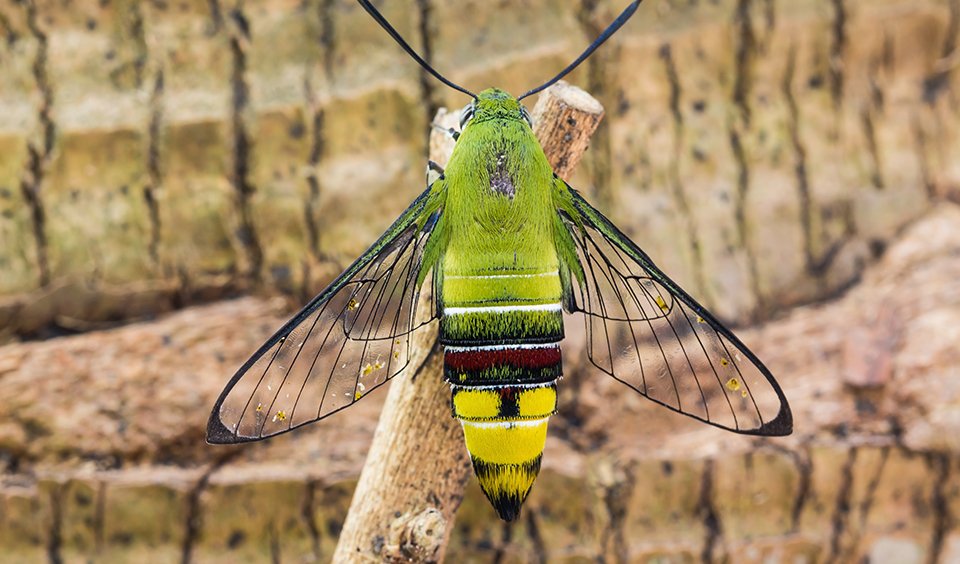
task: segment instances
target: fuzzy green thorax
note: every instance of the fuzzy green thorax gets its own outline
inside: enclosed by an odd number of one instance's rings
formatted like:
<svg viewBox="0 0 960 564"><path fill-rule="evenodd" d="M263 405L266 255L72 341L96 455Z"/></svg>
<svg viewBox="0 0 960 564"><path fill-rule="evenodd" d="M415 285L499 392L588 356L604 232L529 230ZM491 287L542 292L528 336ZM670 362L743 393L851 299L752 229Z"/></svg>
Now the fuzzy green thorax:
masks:
<svg viewBox="0 0 960 564"><path fill-rule="evenodd" d="M445 171L444 187L446 192L442 226L447 243L442 271L448 274L474 274L504 270L533 271L556 270L558 265L553 238L554 209L551 192L553 172L517 100L502 90L490 88L480 93L473 105L474 117L465 124Z"/></svg>

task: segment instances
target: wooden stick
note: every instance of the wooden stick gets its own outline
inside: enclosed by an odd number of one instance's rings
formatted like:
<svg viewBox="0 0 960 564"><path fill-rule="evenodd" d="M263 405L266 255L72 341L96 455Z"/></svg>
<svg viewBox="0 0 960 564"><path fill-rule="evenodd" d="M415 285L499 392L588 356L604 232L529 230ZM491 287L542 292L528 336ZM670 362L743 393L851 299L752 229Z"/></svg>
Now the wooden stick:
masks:
<svg viewBox="0 0 960 564"><path fill-rule="evenodd" d="M591 139L604 115L604 109L600 102L583 90L561 80L541 95L532 113L534 131L556 174L564 180L568 181L588 147Z"/></svg>
<svg viewBox="0 0 960 564"><path fill-rule="evenodd" d="M333 560L337 562L437 562L442 561L456 512L463 498L464 488L471 476L471 464L463 442L461 427L451 414L449 386L442 379L442 348L437 344L437 332L417 334L415 346L430 351L421 367L393 381L346 519ZM596 100L580 89L560 81L542 94L532 114L537 135L555 171L563 178L567 178L579 161L603 115L603 108ZM441 127L431 133L430 159L445 167L454 146L452 137L441 130L458 126L459 112L440 109L434 123ZM498 519L490 509L491 525Z"/></svg>

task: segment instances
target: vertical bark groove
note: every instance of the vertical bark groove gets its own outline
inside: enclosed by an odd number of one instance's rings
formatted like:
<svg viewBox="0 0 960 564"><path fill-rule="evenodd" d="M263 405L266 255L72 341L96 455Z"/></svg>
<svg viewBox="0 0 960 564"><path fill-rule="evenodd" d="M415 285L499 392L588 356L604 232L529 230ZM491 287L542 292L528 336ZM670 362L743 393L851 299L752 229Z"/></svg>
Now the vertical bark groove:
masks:
<svg viewBox="0 0 960 564"><path fill-rule="evenodd" d="M52 115L54 102L53 88L48 72L48 37L40 27L37 5L33 0L26 0L23 4L25 11L27 27L36 45L36 51L31 67L31 72L41 99L37 114L39 129L39 139L29 141L27 147L28 157L25 169L22 174L20 184L21 193L29 208L35 248L38 282L41 287L48 286L51 282L46 225L47 214L42 197L42 191L48 166L52 159L57 129Z"/></svg>
<svg viewBox="0 0 960 564"><path fill-rule="evenodd" d="M822 254L818 251L817 222L815 218L815 206L809 178L807 152L800 130L800 125L803 119L793 90L796 70L796 46L791 46L781 88L787 103L789 115L788 126L790 139L794 160L794 172L799 202L800 219L803 236L803 251L806 268L812 277L823 279L844 244L842 240L831 245ZM848 224L847 232L855 231L855 226Z"/></svg>
<svg viewBox="0 0 960 564"><path fill-rule="evenodd" d="M318 170L324 150L324 133L325 111L317 102L313 93L313 87L308 78L305 87L308 109L311 116L311 139L307 162L308 168L306 179L308 190L304 204L304 217L308 239L307 244L315 260L320 260L322 256L320 239L319 210L319 202L322 189Z"/></svg>
<svg viewBox="0 0 960 564"><path fill-rule="evenodd" d="M64 517L63 512L64 498L69 484L57 484L53 485L49 492L49 500L51 513L50 518L50 528L46 548L48 560L52 564L60 564L64 561L62 553L63 543L63 523Z"/></svg>
<svg viewBox="0 0 960 564"><path fill-rule="evenodd" d="M927 456L927 462L934 475L934 479L932 495L932 503L934 515L934 527L930 545L928 564L934 564L940 562L947 536L954 525L953 517L950 507L950 495L948 491L948 485L951 478L951 458L949 454L938 453Z"/></svg>
<svg viewBox="0 0 960 564"><path fill-rule="evenodd" d="M2 12L0 12L0 35L8 46L12 46L19 38L18 34L14 29L8 17Z"/></svg>
<svg viewBox="0 0 960 564"><path fill-rule="evenodd" d="M928 135L919 116L915 116L913 122L914 140L918 166L920 173L922 185L924 186L927 198L932 201L937 197L937 187L934 180L929 158L929 142Z"/></svg>
<svg viewBox="0 0 960 564"><path fill-rule="evenodd" d="M746 154L740 135L735 126L731 126L729 133L730 144L737 170L737 191L734 199L735 203L734 213L737 229L738 245L743 249L747 263L747 273L751 290L756 300L756 305L749 317L755 320L765 309L765 301L760 287L757 261L750 244L750 233L749 222L747 218L747 202L750 185L750 172Z"/></svg>
<svg viewBox="0 0 960 564"><path fill-rule="evenodd" d="M864 108L861 113L861 121L864 137L866 141L871 164L872 171L870 177L871 183L874 188L878 190L884 189L885 185L881 169L881 162L878 142L876 134L876 128L874 120L873 111L869 108Z"/></svg>
<svg viewBox="0 0 960 564"><path fill-rule="evenodd" d="M692 214L691 207L686 195L685 188L681 180L680 163L685 137L685 127L680 104L682 96L682 90L670 43L666 43L661 46L659 54L664 63L666 77L670 86L669 108L673 119L674 141L672 160L669 169L671 190L674 202L677 207L680 217L680 222L688 236L691 255L695 292L699 295L706 295L707 284L703 270L703 252L695 221Z"/></svg>
<svg viewBox="0 0 960 564"><path fill-rule="evenodd" d="M801 120L799 107L793 91L793 86L796 69L797 49L795 44L790 46L782 87L782 91L787 103L789 117L788 122L789 135L794 157L794 172L799 202L800 220L803 236L803 251L807 270L811 273L815 272L814 266L813 221L812 206L808 172L807 171L807 152L800 131L800 124Z"/></svg>
<svg viewBox="0 0 960 564"><path fill-rule="evenodd" d="M850 546L857 546L866 530L867 521L874 503L876 499L876 495L890 454L890 449L887 445L880 449L880 459L866 487L865 492L858 506L859 522L852 539L851 538Z"/></svg>
<svg viewBox="0 0 960 564"><path fill-rule="evenodd" d="M216 34L221 30L224 24L223 11L219 0L208 0L208 9L210 13L210 22L211 20L210 34Z"/></svg>
<svg viewBox="0 0 960 564"><path fill-rule="evenodd" d="M829 85L835 111L839 112L842 106L845 86L845 73L844 56L848 41L847 30L847 21L848 17L845 0L831 0L834 13L832 25L832 36L829 61Z"/></svg>
<svg viewBox="0 0 960 564"><path fill-rule="evenodd" d="M597 205L602 209L614 212L618 201L618 194L612 181L612 152L610 127L602 121L591 139L591 164L589 171ZM611 98L610 86L617 83L610 69L610 61L615 60L617 56L616 40L612 40L594 54L585 62L587 77L586 90L599 100L604 107L611 108L617 106ZM600 23L601 16L598 14L601 3L597 0L581 0L577 13L578 22L587 39L591 41L601 33L606 26L607 22Z"/></svg>
<svg viewBox="0 0 960 564"><path fill-rule="evenodd" d="M703 548L701 552L701 561L705 564L711 564L717 560L716 555L717 546L722 540L723 533L722 524L714 500L715 460L709 459L704 462L701 478L701 490L698 505L700 516L705 529L705 536Z"/></svg>
<svg viewBox="0 0 960 564"><path fill-rule="evenodd" d="M800 446L798 451L782 446L775 442L765 440L761 442L762 447L789 458L797 472L797 487L791 509L790 532L795 533L799 531L801 516L808 502L812 486L813 462L808 446Z"/></svg>
<svg viewBox="0 0 960 564"><path fill-rule="evenodd" d="M748 200L750 185L750 168L740 129L741 125L744 133L750 130L752 115L750 100L753 78L753 64L757 49L757 41L753 29L751 18L752 0L739 0L734 17L734 25L737 30L734 67L735 75L732 96L733 107L737 109L738 115L729 126L728 136L737 171L737 192L734 198L734 213L739 247L743 250L746 259L749 284L756 301L753 311L749 313L749 318L756 319L766 308L759 281L757 261L750 244L750 224L747 218Z"/></svg>
<svg viewBox="0 0 960 564"><path fill-rule="evenodd" d="M307 245L315 261L324 261L330 259L321 249L320 198L323 188L318 169L325 155L326 139L325 133L326 113L321 101L317 99L315 87L308 72L304 84L305 99L311 122L310 127L310 146L307 159L307 172L306 179L308 190L304 204L304 217L307 234ZM321 57L322 83L328 91L332 90L334 78L335 32L333 13L335 0L320 0L316 10L319 21L319 33L317 40L322 51Z"/></svg>
<svg viewBox="0 0 960 564"><path fill-rule="evenodd" d="M432 16L433 8L431 0L416 0L417 29L421 46L421 55L428 64L433 64L433 25ZM420 92L424 110L428 119L436 115L441 106L434 79L425 69L419 68L419 76Z"/></svg>
<svg viewBox="0 0 960 564"><path fill-rule="evenodd" d="M844 561L842 544L844 535L848 526L853 490L854 473L853 468L856 463L858 451L858 447L851 447L848 452L848 456L841 470L840 480L831 521L831 533L829 545L829 552L825 562L830 563Z"/></svg>
<svg viewBox="0 0 960 564"><path fill-rule="evenodd" d="M530 538L533 549L534 557L534 561L540 564L546 564L548 561L548 544L544 539L541 533L539 523L539 513L535 508L531 507L526 511L526 526L528 537Z"/></svg>
<svg viewBox="0 0 960 564"><path fill-rule="evenodd" d="M147 175L147 183L144 189L143 197L148 211L150 223L150 232L148 246L148 252L155 267L160 266L159 251L162 231L162 227L158 201L159 194L162 189L162 169L160 160L161 138L163 115L164 69L159 69L155 76L149 104L150 112L147 135L146 167Z"/></svg>
<svg viewBox="0 0 960 564"><path fill-rule="evenodd" d="M512 540L514 522L500 522L500 538L492 559L492 564L502 564L507 556L508 549Z"/></svg>
<svg viewBox="0 0 960 564"><path fill-rule="evenodd" d="M97 484L97 489L95 511L93 520L94 538L94 553L98 556L103 553L105 546L105 530L106 508L107 483L101 479Z"/></svg>
<svg viewBox="0 0 960 564"><path fill-rule="evenodd" d="M132 61L129 64L133 67L134 81L137 87L140 88L144 85L144 80L149 54L146 38L145 27L145 23L141 3L135 2L132 7L130 14L130 27L129 32L135 45L135 50Z"/></svg>
<svg viewBox="0 0 960 564"><path fill-rule="evenodd" d="M628 504L637 482L634 468L629 466L614 469L614 479L612 484L604 485L602 498L604 508L607 514L607 522L603 530L600 545L603 552L597 560L602 560L604 555L612 554L617 562L629 562L629 548L625 528L626 517L629 509Z"/></svg>
<svg viewBox="0 0 960 564"><path fill-rule="evenodd" d="M231 449L207 467L187 494L184 524L184 534L181 549L181 564L190 564L193 560L193 549L200 537L202 527L203 513L201 503L201 498L206 489L213 474L218 471L241 452L239 449Z"/></svg>
<svg viewBox="0 0 960 564"><path fill-rule="evenodd" d="M950 78L957 65L953 60L959 56L960 42L960 0L949 0L949 19L948 26L941 51L941 58L933 71L923 82L924 101L931 105L937 101L942 93L950 90Z"/></svg>
<svg viewBox="0 0 960 564"><path fill-rule="evenodd" d="M317 490L323 485L316 479L308 479L304 486L304 494L301 507L301 516L310 538L312 552L314 561L321 562L321 538L320 529L315 516Z"/></svg>
<svg viewBox="0 0 960 564"><path fill-rule="evenodd" d="M760 46L763 51L766 52L770 42L774 36L777 26L776 0L764 0L764 23L765 27L763 40Z"/></svg>
<svg viewBox="0 0 960 564"><path fill-rule="evenodd" d="M752 0L738 0L738 5L734 15L733 24L736 29L736 42L734 67L735 71L732 100L735 108L738 110L745 128L749 129L751 122L751 111L749 99L752 83L752 66L757 43L751 20Z"/></svg>
<svg viewBox="0 0 960 564"><path fill-rule="evenodd" d="M251 40L250 22L242 10L242 3L229 13L229 25L227 25L232 66L231 73L232 104L231 111L232 141L232 157L230 180L234 190L234 204L237 221L235 236L245 258L245 276L255 282L259 281L263 263L263 252L253 218L253 214L251 201L256 191L251 179L252 137L247 123L250 106L250 88L247 75L247 49Z"/></svg>

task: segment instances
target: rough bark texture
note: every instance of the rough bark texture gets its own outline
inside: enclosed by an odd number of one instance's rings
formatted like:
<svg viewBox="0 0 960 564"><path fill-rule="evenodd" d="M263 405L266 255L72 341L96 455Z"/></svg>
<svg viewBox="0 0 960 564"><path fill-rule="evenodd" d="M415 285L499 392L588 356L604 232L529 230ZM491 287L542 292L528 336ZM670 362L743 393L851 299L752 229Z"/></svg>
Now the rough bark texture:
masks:
<svg viewBox="0 0 960 564"><path fill-rule="evenodd" d="M540 96L532 114L535 132L556 174L561 178L569 180L590 144L590 140L604 116L604 107L586 91L561 81Z"/></svg>
<svg viewBox="0 0 960 564"><path fill-rule="evenodd" d="M462 97L434 85L351 0L138 2L22 0L0 4L0 263L0 332L7 339L89 330L251 290L305 298L358 252L406 200L422 178L415 158L425 153L422 126L440 104L461 105ZM714 2L656 1L642 7L635 20L573 75L610 110L576 186L593 195L673 273L730 321L763 320L794 305L833 295L852 284L897 230L928 208L933 198L957 193L957 98L954 81L960 10L956 0L721 0ZM620 2L543 0L499 5L473 1L401 0L383 6L401 33L428 47L437 66L474 89L495 84L518 93L561 67L622 7Z"/></svg>
<svg viewBox="0 0 960 564"><path fill-rule="evenodd" d="M464 99L432 86L351 0L34 2L0 2L0 331L12 338L90 331L65 338L0 347L0 544L10 561L329 561L385 395L374 394L331 423L237 450L210 449L201 441L208 409L229 374L306 298L373 240L422 186L426 122L438 105L462 106ZM609 112L573 185L609 204L605 210L670 274L729 321L764 323L740 333L779 378L796 411L797 434L787 440L757 441L730 436L674 417L586 369L575 333L565 342L565 377L540 476L519 524L500 526L472 480L451 534L447 560L520 561L960 562L960 425L956 347L960 339L960 209L945 200L960 200L956 71L960 26L959 0L648 0L628 27L570 79L596 93ZM496 85L518 93L563 66L622 2L396 0L382 3L392 22L418 46L428 39L435 65L473 89ZM152 321L144 318L256 287L258 296L188 308Z"/></svg>
<svg viewBox="0 0 960 564"><path fill-rule="evenodd" d="M462 501L466 485L472 474L470 459L464 447L461 427L451 415L450 390L443 378L442 350L434 332L418 338L417 347L432 351L425 364L411 376L393 382L338 542L334 560L340 562L379 560L391 562L417 561L436 562L443 560L456 514ZM590 138L603 115L603 107L585 91L562 82L543 93L532 113L538 138L555 170L565 178L571 173L588 146ZM430 136L430 159L442 167L448 162L453 146L453 137L445 132L459 124L459 113L440 109L433 122L437 127Z"/></svg>
<svg viewBox="0 0 960 564"><path fill-rule="evenodd" d="M831 303L797 308L787 316L741 334L781 380L796 412L797 433L788 439L760 440L733 436L668 413L607 378L583 370L575 334L566 342L561 404L545 452L544 467L518 524L500 525L472 479L453 528L446 558L500 561L648 561L663 557L682 561L879 562L953 562L960 558L960 463L960 418L956 346L960 336L960 206L943 202L905 230L857 286ZM196 561L330 560L385 394L372 394L334 422L238 449L209 448L202 441L208 410L226 377L287 315L280 303L248 298L183 311L160 320L120 329L0 348L0 382L4 395L0 441L5 467L0 494L0 543L11 560L179 561L184 554Z"/></svg>

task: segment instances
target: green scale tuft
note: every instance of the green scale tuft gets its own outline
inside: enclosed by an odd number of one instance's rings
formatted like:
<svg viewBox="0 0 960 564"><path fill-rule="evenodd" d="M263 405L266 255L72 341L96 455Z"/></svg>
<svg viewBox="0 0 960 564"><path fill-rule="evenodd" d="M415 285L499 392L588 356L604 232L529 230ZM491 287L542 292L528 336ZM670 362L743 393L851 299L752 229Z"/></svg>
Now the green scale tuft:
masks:
<svg viewBox="0 0 960 564"><path fill-rule="evenodd" d="M446 345L467 346L493 345L507 343L547 343L560 341L563 337L563 326L562 311L507 311L503 312L487 311L471 312L452 315L445 314L441 320L441 343Z"/></svg>

